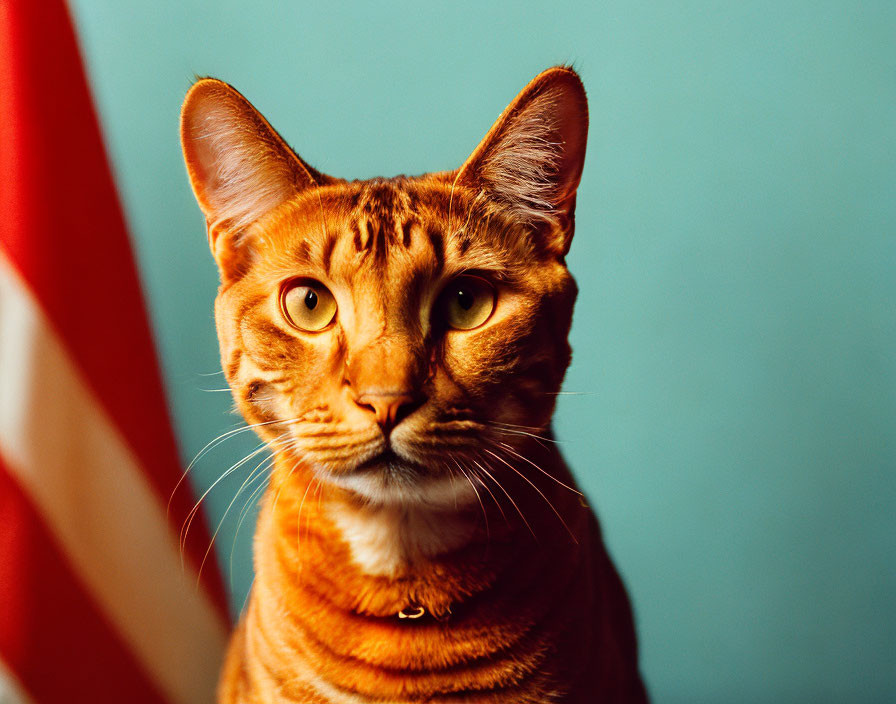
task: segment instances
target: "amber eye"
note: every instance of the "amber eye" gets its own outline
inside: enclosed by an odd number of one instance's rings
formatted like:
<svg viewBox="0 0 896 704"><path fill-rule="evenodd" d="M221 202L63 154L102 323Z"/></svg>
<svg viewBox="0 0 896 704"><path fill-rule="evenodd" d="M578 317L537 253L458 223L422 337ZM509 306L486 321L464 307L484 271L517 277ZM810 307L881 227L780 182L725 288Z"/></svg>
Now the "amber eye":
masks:
<svg viewBox="0 0 896 704"><path fill-rule="evenodd" d="M287 285L281 296L281 307L286 318L295 327L301 330L313 332L319 331L328 326L335 316L337 308L336 301L328 289L320 283L312 280L300 280Z"/></svg>
<svg viewBox="0 0 896 704"><path fill-rule="evenodd" d="M466 330L475 328L483 324L490 316L495 306L495 290L489 283L478 277L470 275L464 275L449 283L441 293L440 302L444 317L449 326L455 329Z"/></svg>

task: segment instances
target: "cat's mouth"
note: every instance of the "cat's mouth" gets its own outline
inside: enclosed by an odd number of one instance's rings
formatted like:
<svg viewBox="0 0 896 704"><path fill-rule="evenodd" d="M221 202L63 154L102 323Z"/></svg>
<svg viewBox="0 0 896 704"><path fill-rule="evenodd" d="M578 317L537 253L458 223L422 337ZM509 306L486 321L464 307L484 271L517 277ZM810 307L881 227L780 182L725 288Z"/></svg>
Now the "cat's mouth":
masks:
<svg viewBox="0 0 896 704"><path fill-rule="evenodd" d="M391 449L387 448L357 465L352 470L327 475L326 480L355 493L372 503L399 505L425 504L431 506L454 507L472 505L476 496L475 491L466 489L471 485L452 475L435 474L425 466L403 457Z"/></svg>

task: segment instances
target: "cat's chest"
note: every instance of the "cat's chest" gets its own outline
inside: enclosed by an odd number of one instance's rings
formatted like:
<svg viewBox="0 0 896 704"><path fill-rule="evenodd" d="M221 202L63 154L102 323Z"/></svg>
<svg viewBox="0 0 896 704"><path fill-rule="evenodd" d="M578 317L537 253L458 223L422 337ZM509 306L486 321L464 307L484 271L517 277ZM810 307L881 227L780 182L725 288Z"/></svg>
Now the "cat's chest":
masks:
<svg viewBox="0 0 896 704"><path fill-rule="evenodd" d="M474 537L477 522L468 515L442 511L426 507L353 507L335 505L328 508L328 517L333 523L339 535L348 546L352 561L363 573L374 576L393 576L419 561L462 548Z"/></svg>

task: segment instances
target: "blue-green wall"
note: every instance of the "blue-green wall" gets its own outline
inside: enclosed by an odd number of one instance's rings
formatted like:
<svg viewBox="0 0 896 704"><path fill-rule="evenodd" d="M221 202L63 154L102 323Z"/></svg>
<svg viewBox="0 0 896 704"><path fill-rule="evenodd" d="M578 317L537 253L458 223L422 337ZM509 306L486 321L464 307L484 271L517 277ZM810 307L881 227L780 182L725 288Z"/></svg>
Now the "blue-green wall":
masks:
<svg viewBox="0 0 896 704"><path fill-rule="evenodd" d="M178 107L194 73L223 77L251 98L306 159L327 172L352 178L443 169L460 164L505 105L534 73L555 63L572 62L589 90L592 124L571 263L582 289L573 332L575 359L565 388L557 423L563 446L606 526L608 540L633 594L643 646L643 667L656 702L879 702L896 700L896 34L896 5L890 2L765 2L317 3L73 0L73 8L140 261L185 460L234 423L218 369L211 305L217 282L199 214L184 176L177 140ZM237 609L248 586L250 521L234 544L236 520L225 522L217 541L222 562L233 567L234 603ZM202 488L255 445L237 437L199 463L194 480ZM215 518L223 512L247 473L212 490L206 502Z"/></svg>

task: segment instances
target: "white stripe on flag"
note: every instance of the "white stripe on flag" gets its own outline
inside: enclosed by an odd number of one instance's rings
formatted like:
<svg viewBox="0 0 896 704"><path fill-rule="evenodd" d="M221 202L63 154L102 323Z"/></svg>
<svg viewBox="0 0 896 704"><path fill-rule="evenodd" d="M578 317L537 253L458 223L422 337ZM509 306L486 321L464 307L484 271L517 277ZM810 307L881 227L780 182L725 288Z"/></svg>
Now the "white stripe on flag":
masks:
<svg viewBox="0 0 896 704"><path fill-rule="evenodd" d="M0 704L32 704L31 700L26 696L22 687L11 673L2 660L0 660Z"/></svg>
<svg viewBox="0 0 896 704"><path fill-rule="evenodd" d="M0 450L11 471L26 490L94 598L162 691L177 704L211 703L226 638L225 629L209 599L197 585L196 573L189 566L183 571L178 542L166 517L166 512L125 441L85 383L19 275L0 250ZM72 316L102 315L101 307L97 310L72 310ZM114 321L110 321L109 335L115 335Z"/></svg>

